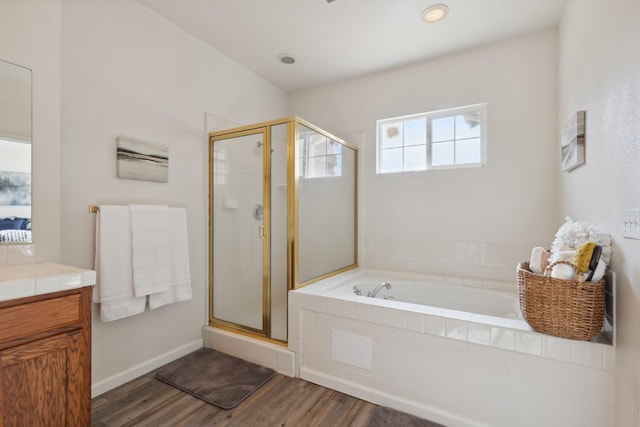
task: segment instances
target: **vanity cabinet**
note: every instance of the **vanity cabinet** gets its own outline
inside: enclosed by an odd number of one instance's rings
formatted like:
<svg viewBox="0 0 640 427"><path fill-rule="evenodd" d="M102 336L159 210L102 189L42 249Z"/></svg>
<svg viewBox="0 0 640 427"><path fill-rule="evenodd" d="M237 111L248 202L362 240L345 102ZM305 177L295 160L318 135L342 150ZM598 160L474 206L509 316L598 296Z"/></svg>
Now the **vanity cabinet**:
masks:
<svg viewBox="0 0 640 427"><path fill-rule="evenodd" d="M0 427L17 426L90 426L91 417L91 286L0 302Z"/></svg>

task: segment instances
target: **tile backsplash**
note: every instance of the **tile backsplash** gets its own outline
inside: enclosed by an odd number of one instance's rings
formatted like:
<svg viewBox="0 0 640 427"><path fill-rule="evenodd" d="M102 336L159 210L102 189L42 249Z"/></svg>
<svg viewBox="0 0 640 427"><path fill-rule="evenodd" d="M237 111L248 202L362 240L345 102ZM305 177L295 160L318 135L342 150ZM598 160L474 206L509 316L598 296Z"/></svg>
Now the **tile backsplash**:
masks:
<svg viewBox="0 0 640 427"><path fill-rule="evenodd" d="M6 266L30 264L35 262L35 244L12 244L0 246L0 266Z"/></svg>
<svg viewBox="0 0 640 427"><path fill-rule="evenodd" d="M471 242L449 241L435 241L424 239L392 238L383 237L364 238L362 251L361 266L380 269L485 279L510 281L515 280L517 264L522 261L528 261L533 247L545 245L538 243Z"/></svg>

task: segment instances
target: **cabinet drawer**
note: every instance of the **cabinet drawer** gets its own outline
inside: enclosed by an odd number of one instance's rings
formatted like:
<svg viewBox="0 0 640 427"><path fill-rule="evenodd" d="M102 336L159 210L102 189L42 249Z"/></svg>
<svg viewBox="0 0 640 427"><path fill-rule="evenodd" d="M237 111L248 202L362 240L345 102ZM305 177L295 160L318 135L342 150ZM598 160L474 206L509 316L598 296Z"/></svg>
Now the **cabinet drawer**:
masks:
<svg viewBox="0 0 640 427"><path fill-rule="evenodd" d="M80 326L81 313L80 300L80 294L74 294L61 297L29 303L11 307L0 309L0 342L23 338L32 335L42 333L59 328L76 324Z"/></svg>

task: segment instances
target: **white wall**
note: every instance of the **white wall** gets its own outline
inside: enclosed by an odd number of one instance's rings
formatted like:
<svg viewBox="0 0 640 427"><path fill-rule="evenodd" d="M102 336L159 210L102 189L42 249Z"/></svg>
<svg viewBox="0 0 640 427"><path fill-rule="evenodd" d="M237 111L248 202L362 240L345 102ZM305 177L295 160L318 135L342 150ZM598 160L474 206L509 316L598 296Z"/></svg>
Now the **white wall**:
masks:
<svg viewBox="0 0 640 427"><path fill-rule="evenodd" d="M452 250L431 272L482 276L486 278L513 279L515 262L529 258L532 243L549 245L558 226L557 195L558 160L557 133L557 35L555 31L546 31L379 73L296 92L291 95L291 111L332 133L364 131L361 217L364 236L363 264L380 267L419 270L430 258L422 248L431 245L440 254ZM488 104L488 151L486 167L397 174L375 175L376 120L386 118L484 102ZM443 266L447 259L451 264L454 257L477 260L475 266L467 264ZM454 242L463 243L464 253L456 254Z"/></svg>
<svg viewBox="0 0 640 427"><path fill-rule="evenodd" d="M17 66L12 63L0 60L0 138L15 139L22 141L30 142L31 138L31 70L27 68Z"/></svg>
<svg viewBox="0 0 640 427"><path fill-rule="evenodd" d="M0 158L0 171L7 171L27 173L31 173L31 145L27 143L8 141L0 139L0 152L2 155Z"/></svg>
<svg viewBox="0 0 640 427"><path fill-rule="evenodd" d="M62 259L65 263L86 268L93 268L95 215L88 213L89 204L157 203L187 207L188 219L193 299L110 323L102 323L94 313L93 346L93 373L94 391L102 391L161 362L163 356L174 357L202 339L201 327L206 323L207 291L208 206L208 145L204 130L206 112L235 123L247 124L285 116L287 100L285 93L212 49L135 1L64 1L62 7L62 156ZM116 179L116 138L119 134L167 145L169 149L169 184Z"/></svg>
<svg viewBox="0 0 640 427"><path fill-rule="evenodd" d="M591 1L571 1L566 8L559 35L560 83L560 125L578 110L586 109L586 163L573 171L562 174L560 182L562 191L562 213L600 226L612 234L613 250L611 267L617 274L617 323L616 426L637 426L640 422L638 402L640 398L638 365L640 345L640 302L640 241L626 239L621 236L621 210L640 207L640 65L640 3L634 0L611 0L603 7L603 2Z"/></svg>
<svg viewBox="0 0 640 427"><path fill-rule="evenodd" d="M0 1L0 59L32 69L32 146L33 150L32 169L33 241L37 242L36 251L36 261L59 261L61 244L60 233L60 208L61 204L60 164L61 124L60 120L61 42L60 36L61 26L61 7L59 0L35 0L31 1Z"/></svg>

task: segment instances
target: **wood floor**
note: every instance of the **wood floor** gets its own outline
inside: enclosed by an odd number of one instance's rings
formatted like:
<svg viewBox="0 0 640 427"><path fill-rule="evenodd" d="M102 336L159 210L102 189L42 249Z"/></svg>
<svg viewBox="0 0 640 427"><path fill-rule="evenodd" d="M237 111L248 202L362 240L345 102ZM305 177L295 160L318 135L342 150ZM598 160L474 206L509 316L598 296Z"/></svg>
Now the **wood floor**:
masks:
<svg viewBox="0 0 640 427"><path fill-rule="evenodd" d="M92 425L97 427L144 426L238 426L247 427L296 426L351 426L355 427L366 426L376 405L305 381L300 379L277 375L234 409L224 410L200 400L154 378L154 371L95 398L92 402Z"/></svg>

